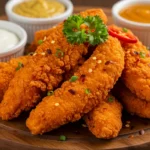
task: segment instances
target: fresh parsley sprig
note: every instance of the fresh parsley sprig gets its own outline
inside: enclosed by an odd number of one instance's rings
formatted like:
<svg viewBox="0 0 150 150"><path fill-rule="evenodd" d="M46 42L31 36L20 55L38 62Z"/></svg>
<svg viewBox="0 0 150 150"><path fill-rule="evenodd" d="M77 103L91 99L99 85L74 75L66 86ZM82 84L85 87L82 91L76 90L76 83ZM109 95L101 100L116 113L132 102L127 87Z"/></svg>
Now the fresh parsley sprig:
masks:
<svg viewBox="0 0 150 150"><path fill-rule="evenodd" d="M84 22L83 18L81 16L77 15L74 15L70 17L64 22L64 27L63 32L67 39L70 43L74 44L78 43L79 44L84 43L86 40L87 36L85 32L86 31L80 28L81 24L85 23Z"/></svg>
<svg viewBox="0 0 150 150"><path fill-rule="evenodd" d="M105 25L102 20L101 20L99 16L93 16L95 17L89 16L85 18L85 24L88 24L89 28L87 36L87 40L89 43L89 44L93 45L97 45L101 43L105 42L106 38L107 40L108 34L107 29Z"/></svg>
<svg viewBox="0 0 150 150"><path fill-rule="evenodd" d="M107 29L105 25L99 16L88 16L85 18L84 18L79 15L72 15L74 16L70 16L64 23L64 27L63 32L67 39L71 44L76 44L89 43L91 45L97 45L106 41L108 36L108 34Z"/></svg>

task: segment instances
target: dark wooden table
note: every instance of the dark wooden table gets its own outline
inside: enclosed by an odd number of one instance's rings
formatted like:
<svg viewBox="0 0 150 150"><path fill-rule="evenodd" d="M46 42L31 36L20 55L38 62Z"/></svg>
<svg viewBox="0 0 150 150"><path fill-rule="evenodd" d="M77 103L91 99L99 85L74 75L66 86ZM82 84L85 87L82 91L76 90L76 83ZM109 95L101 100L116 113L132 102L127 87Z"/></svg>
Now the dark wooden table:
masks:
<svg viewBox="0 0 150 150"><path fill-rule="evenodd" d="M108 8L112 7L113 4L119 0L71 0L75 6L93 6L106 7L110 7ZM4 9L5 3L9 0L0 0L0 17L2 14L3 16L5 12Z"/></svg>

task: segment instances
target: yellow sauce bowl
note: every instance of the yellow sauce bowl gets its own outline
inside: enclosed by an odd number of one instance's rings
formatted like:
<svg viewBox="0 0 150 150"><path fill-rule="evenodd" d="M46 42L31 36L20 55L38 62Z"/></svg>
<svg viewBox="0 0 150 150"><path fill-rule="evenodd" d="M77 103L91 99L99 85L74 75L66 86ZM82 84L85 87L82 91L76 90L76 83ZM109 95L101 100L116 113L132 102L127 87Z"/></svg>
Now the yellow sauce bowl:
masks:
<svg viewBox="0 0 150 150"><path fill-rule="evenodd" d="M144 23L132 21L125 18L120 15L120 12L124 9L128 8L132 6L139 5L150 5L150 1L148 0L133 0L131 1L127 0L122 0L124 1L120 1L114 4L112 8L112 12L113 18L115 24L121 27L124 27L129 29L142 41L144 45L149 46L150 46L150 23Z"/></svg>
<svg viewBox="0 0 150 150"><path fill-rule="evenodd" d="M63 21L69 17L72 14L73 10L73 5L71 1L69 0L56 0L58 1L65 5L66 9L66 11L60 15L49 18L32 18L19 15L13 12L13 10L14 6L18 5L18 4L23 2L23 0L11 0L9 1L8 1L5 7L5 10L9 20L18 24L23 27L26 31L28 36L28 43L30 43L32 42L34 38L34 34L35 32L43 29L47 29L52 27Z"/></svg>

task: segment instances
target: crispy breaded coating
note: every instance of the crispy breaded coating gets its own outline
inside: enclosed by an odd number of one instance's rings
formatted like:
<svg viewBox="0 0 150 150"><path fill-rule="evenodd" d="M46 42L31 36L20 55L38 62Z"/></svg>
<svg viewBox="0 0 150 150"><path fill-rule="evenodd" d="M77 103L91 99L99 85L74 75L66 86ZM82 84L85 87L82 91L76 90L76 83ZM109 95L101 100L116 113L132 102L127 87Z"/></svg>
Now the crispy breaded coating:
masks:
<svg viewBox="0 0 150 150"><path fill-rule="evenodd" d="M0 105L0 115L3 120L7 120L12 119L18 117L21 112L27 110L31 109L33 107L40 101L43 94L48 90L52 90L57 87L62 80L63 78L64 73L72 69L78 64L78 60L79 60L88 52L88 48L87 45L82 44L78 45L74 45L67 42L67 40L64 36L62 31L63 29L63 23L62 23L55 27L57 28L52 28L50 34L42 44L37 48L36 52L23 69L19 70L11 81L2 101ZM95 10L95 12L99 12L99 10Z"/></svg>
<svg viewBox="0 0 150 150"><path fill-rule="evenodd" d="M51 30L53 33L53 28L51 28L47 30L42 30L35 32L34 39L34 41L29 45L28 50L31 52L36 50L39 45L39 40L42 40L44 42L51 33Z"/></svg>
<svg viewBox="0 0 150 150"><path fill-rule="evenodd" d="M33 51L39 46L38 41L41 40L45 41L47 37L51 34L52 30L53 29L50 29L46 30L41 30L36 32L34 38L34 40L30 46L30 51ZM88 10L81 12L80 13L81 16L85 17L90 15L91 16L96 16L96 15L100 16L100 17L106 25L107 23L107 17L103 11L102 9L88 9ZM55 29L55 26L54 27Z"/></svg>
<svg viewBox="0 0 150 150"><path fill-rule="evenodd" d="M122 119L121 121L122 113L122 106L113 96L109 95L104 101L100 102L100 104L90 112L86 115L85 115L84 119L89 129L97 138L108 139L114 138L117 137L122 127Z"/></svg>
<svg viewBox="0 0 150 150"><path fill-rule="evenodd" d="M100 16L100 17L106 25L108 21L106 14L102 11L104 10L101 9L88 9L88 10L81 12L80 11L80 15L84 17L89 16L97 16L95 15L99 16Z"/></svg>
<svg viewBox="0 0 150 150"><path fill-rule="evenodd" d="M41 134L50 131L59 127L69 122L73 122L79 120L82 116L90 111L104 99L105 99L109 92L113 87L115 83L119 78L124 67L124 53L119 41L115 38L109 37L105 43L98 45L96 49L92 55L79 69L74 75L79 78L75 82L67 81L62 84L61 88L57 89L52 96L48 96L39 103L35 109L31 111L30 115L26 123L27 126L30 130L32 134Z"/></svg>
<svg viewBox="0 0 150 150"><path fill-rule="evenodd" d="M5 94L0 106L0 115L4 121L5 120L11 119L17 117L23 110L27 110L33 107L41 98L41 94L47 90L53 90L53 88L57 87L60 82L62 81L62 76L64 72L69 70L76 65L78 61L87 51L87 47L83 45L73 45L69 44L63 36L62 31L57 29L57 31L48 38L46 42L39 46L37 51L34 55L29 61L23 69L19 70L11 81L9 85L9 87ZM59 49L60 49L64 56L60 58L56 56Z"/></svg>
<svg viewBox="0 0 150 150"><path fill-rule="evenodd" d="M86 60L85 58L81 58L78 62L78 64L72 69L64 74L63 81L69 80L72 76L79 68L80 67L81 67Z"/></svg>
<svg viewBox="0 0 150 150"><path fill-rule="evenodd" d="M122 77L123 80L125 85L134 93L140 98L145 100L150 101L150 73L149 75L150 69L150 51L146 48L148 47L144 46L138 39L137 43L129 44L131 43L122 42L122 47L124 48L125 54L125 68L123 72ZM114 24L113 27L119 30L121 30L123 29L116 26ZM128 31L129 33L134 36L132 32L129 29Z"/></svg>
<svg viewBox="0 0 150 150"><path fill-rule="evenodd" d="M126 86L134 93L140 98L145 100L150 101L150 73L149 75L150 69L150 52L139 40L137 43L133 44L124 44L123 47L125 51L125 68L123 72L122 78Z"/></svg>
<svg viewBox="0 0 150 150"><path fill-rule="evenodd" d="M143 118L147 118L150 119L150 102L148 102L144 100L139 98L128 89L124 84L119 82L115 87L114 92L115 95L118 96L119 99L122 103L124 107L129 113L134 114L138 116Z"/></svg>
<svg viewBox="0 0 150 150"><path fill-rule="evenodd" d="M24 65L28 62L29 56L22 56L18 58L14 58L12 59L8 62L0 62L0 101L1 101L5 92L8 88L9 83L14 76L15 73L18 66L18 63L22 63L20 64Z"/></svg>

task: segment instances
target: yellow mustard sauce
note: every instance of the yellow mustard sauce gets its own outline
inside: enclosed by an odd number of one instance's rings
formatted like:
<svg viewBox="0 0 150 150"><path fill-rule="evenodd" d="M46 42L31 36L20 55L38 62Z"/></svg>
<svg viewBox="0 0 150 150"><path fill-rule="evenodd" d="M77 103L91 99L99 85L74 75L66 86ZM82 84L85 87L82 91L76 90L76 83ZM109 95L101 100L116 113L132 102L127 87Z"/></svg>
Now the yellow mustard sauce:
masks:
<svg viewBox="0 0 150 150"><path fill-rule="evenodd" d="M21 15L22 16L34 18L46 18L55 16L61 14L65 12L65 8L64 4L61 3L55 0L30 0L17 4L19 5L14 6L13 11L17 14Z"/></svg>
<svg viewBox="0 0 150 150"><path fill-rule="evenodd" d="M149 3L148 5L140 4L142 5L138 4L140 5L135 5L128 7L124 9L119 12L120 16L122 16L122 17L131 21L143 23L150 23L150 7Z"/></svg>

